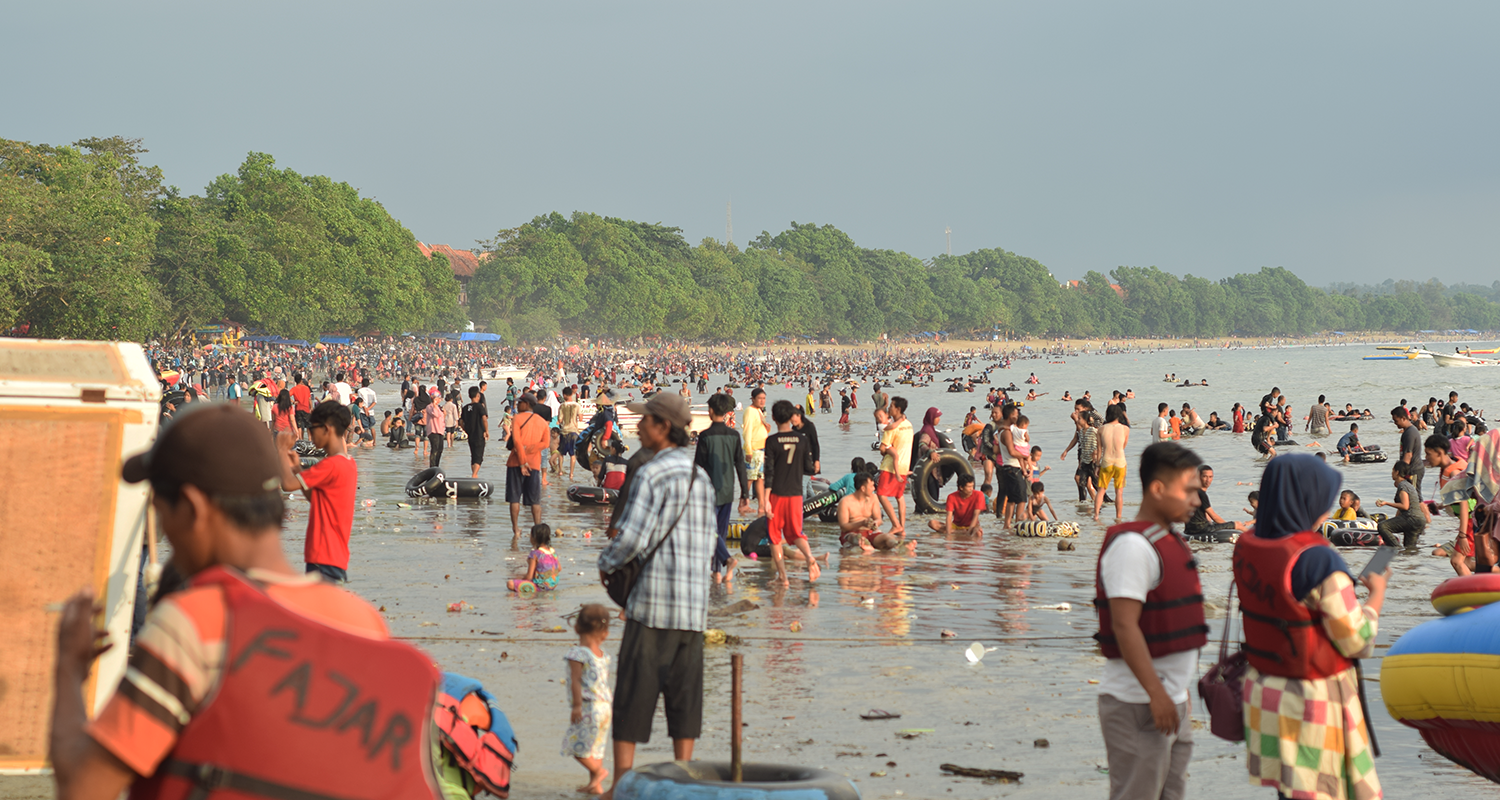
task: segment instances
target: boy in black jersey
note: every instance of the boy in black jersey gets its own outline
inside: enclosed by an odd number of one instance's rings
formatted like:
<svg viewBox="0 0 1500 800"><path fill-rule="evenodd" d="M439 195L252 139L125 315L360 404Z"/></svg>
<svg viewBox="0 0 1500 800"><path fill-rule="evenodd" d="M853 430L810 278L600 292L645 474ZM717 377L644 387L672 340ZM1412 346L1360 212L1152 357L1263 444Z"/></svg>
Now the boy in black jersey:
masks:
<svg viewBox="0 0 1500 800"><path fill-rule="evenodd" d="M809 580L817 580L821 571L812 555L808 541L802 530L803 513L802 496L803 474L814 469L809 443L805 435L791 427L796 410L791 402L783 400L772 405L772 417L778 432L768 435L765 446L765 479L762 490L768 497L762 499L762 508L769 509L769 534L773 559L780 584L785 586L789 584L784 560L783 543L795 546L809 565Z"/></svg>

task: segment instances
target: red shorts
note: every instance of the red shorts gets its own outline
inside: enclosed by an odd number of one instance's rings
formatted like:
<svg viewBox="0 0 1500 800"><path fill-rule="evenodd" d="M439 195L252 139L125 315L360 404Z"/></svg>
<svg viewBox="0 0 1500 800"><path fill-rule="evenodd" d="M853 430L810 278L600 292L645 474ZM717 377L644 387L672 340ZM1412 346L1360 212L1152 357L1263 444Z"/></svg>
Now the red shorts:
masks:
<svg viewBox="0 0 1500 800"><path fill-rule="evenodd" d="M877 476L876 491L877 496L892 498L900 497L905 490L906 480L888 471L880 471Z"/></svg>
<svg viewBox="0 0 1500 800"><path fill-rule="evenodd" d="M771 494L769 498L770 502L769 529L769 537L772 544L778 546L784 543L806 538L803 532L803 498L799 496L788 497Z"/></svg>
<svg viewBox="0 0 1500 800"><path fill-rule="evenodd" d="M857 547L860 539L862 538L867 541L872 541L879 533L873 530L860 530L856 531L841 532L840 537L840 544L844 547Z"/></svg>

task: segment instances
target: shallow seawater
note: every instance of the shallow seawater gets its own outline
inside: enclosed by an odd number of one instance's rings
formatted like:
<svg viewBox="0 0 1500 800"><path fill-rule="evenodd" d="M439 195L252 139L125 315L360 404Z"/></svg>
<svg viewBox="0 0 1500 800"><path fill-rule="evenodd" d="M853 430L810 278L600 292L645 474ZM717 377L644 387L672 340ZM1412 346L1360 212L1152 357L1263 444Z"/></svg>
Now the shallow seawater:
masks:
<svg viewBox="0 0 1500 800"><path fill-rule="evenodd" d="M827 767L854 778L865 797L1057 796L1058 787L1081 787L1082 796L1105 796L1108 781L1095 704L1102 661L1092 641L1094 569L1103 528L1073 503L1072 463L1057 460L1071 433L1071 403L1057 401L1063 390L1091 391L1101 410L1111 389L1133 389L1131 456L1139 454L1158 401L1227 416L1233 401L1253 406L1272 385L1281 386L1301 416L1318 396L1375 410L1377 418L1361 424L1364 441L1395 450L1398 437L1384 412L1403 398L1416 405L1455 388L1471 406L1500 408L1491 371L1437 368L1430 362L1361 362L1368 347L1168 352L1026 361L993 373L992 383L1021 382L1034 371L1048 396L1025 405L1032 437L1054 469L1042 478L1061 518L1083 522L1074 552L1058 552L1056 539L1022 539L994 529L979 539L923 535L926 518L915 514L908 526L917 542L916 554L839 555L834 526L808 523L815 552L832 551L831 566L814 585L794 566L789 590L773 588L770 565L745 562L732 590L715 589L714 607L748 599L760 608L709 622L744 640L739 646L709 646L703 735L697 757L728 758L729 654L746 655L746 759ZM401 492L407 477L427 464L407 450L356 451L360 472L349 587L383 608L396 635L413 639L445 668L475 676L494 690L522 739L516 796L569 796L585 773L558 751L568 717L562 654L576 639L563 616L585 602L607 602L594 568L607 512L571 504L562 494L569 480L552 477L543 518L561 532L555 543L564 568L560 590L524 601L504 590L504 579L524 573L527 544L512 546L508 506L499 500L410 501ZM1488 797L1490 784L1434 754L1413 732L1389 719L1379 698L1379 661L1366 662L1375 731L1385 754L1377 767L1388 797ZM1421 554L1398 556L1377 650L1382 653L1402 632L1436 615L1426 600L1431 588L1453 573L1445 560L1425 554L1439 541L1451 541L1457 525L1447 517L1428 529ZM1210 494L1219 513L1238 520L1263 467L1243 434L1211 433L1188 441L1217 471ZM1265 799L1272 791L1247 785L1241 747L1200 730L1190 771L1191 795ZM816 415L826 474L837 478L854 456L871 456L870 380L863 381L853 424L840 426L831 415ZM924 389L897 385L891 392L909 398L914 421L931 405L944 410L941 427L954 435L971 404L983 413L983 394L950 394L938 383ZM1230 545L1200 546L1200 559L1217 637L1230 578ZM1393 491L1385 465L1338 467L1369 510ZM938 764L1024 771L1020 784L994 784L941 774ZM285 541L294 563L300 560L306 504L297 497ZM658 721L653 741L638 753L639 764L671 758L664 722ZM482 475L503 484L503 446L493 440ZM454 474L468 474L467 448L460 443L443 461ZM1161 381L1164 373L1210 381L1210 387L1176 388ZM975 640L995 649L978 664L967 662L963 650ZM771 387L771 399L802 400L804 387ZM861 721L871 708L902 714L898 721ZM1217 657L1216 643L1202 653L1204 670ZM1139 497L1132 466L1127 498ZM1357 569L1368 554L1345 551ZM457 614L444 610L455 601L471 605Z"/></svg>

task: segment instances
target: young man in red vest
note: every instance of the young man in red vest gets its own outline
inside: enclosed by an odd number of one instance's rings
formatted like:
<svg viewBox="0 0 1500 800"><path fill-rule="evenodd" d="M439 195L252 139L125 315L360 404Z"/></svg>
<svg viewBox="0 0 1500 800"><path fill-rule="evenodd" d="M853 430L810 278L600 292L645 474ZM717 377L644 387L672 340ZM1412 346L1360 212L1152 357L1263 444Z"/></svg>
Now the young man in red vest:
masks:
<svg viewBox="0 0 1500 800"><path fill-rule="evenodd" d="M1189 689L1207 633L1196 561L1184 538L1171 527L1187 520L1199 505L1198 455L1174 442L1157 442L1142 452L1139 474L1144 493L1136 520L1109 528L1101 548L1096 577L1096 605L1099 615L1099 631L1095 636L1107 660L1101 684L1098 705L1108 759L1111 800L1176 800L1184 796L1186 770L1192 751Z"/></svg>

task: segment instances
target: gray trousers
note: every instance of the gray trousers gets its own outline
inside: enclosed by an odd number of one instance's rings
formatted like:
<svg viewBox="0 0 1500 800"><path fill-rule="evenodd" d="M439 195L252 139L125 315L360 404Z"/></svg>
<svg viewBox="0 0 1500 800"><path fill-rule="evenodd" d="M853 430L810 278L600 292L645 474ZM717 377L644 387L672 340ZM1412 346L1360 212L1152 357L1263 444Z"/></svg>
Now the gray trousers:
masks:
<svg viewBox="0 0 1500 800"><path fill-rule="evenodd" d="M1192 751L1191 702L1177 704L1180 722L1176 736L1165 736L1156 730L1149 704L1127 703L1102 693L1098 699L1100 722L1106 748L1110 782L1110 800L1181 800L1185 795L1186 773Z"/></svg>

